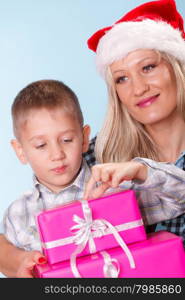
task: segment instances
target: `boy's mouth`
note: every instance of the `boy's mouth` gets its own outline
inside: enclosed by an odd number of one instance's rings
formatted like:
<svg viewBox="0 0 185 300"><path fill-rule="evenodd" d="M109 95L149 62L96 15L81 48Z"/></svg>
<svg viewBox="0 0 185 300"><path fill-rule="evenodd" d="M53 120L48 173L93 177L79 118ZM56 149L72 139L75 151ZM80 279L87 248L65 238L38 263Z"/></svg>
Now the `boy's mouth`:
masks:
<svg viewBox="0 0 185 300"><path fill-rule="evenodd" d="M61 174L64 173L67 167L65 164L64 166L60 166L53 169L51 170L57 174Z"/></svg>

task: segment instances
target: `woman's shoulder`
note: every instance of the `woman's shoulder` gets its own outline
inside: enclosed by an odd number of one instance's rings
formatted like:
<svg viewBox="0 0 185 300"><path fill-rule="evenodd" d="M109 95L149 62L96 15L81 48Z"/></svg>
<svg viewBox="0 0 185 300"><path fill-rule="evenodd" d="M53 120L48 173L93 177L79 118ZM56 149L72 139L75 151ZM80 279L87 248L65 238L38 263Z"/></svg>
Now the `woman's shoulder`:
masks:
<svg viewBox="0 0 185 300"><path fill-rule="evenodd" d="M97 137L98 136L96 136L92 138L89 143L89 149L94 150ZM89 151L89 150L88 149L88 151Z"/></svg>
<svg viewBox="0 0 185 300"><path fill-rule="evenodd" d="M89 167L93 166L96 162L95 153L95 148L96 136L90 140L88 151L83 154L83 156L87 163Z"/></svg>

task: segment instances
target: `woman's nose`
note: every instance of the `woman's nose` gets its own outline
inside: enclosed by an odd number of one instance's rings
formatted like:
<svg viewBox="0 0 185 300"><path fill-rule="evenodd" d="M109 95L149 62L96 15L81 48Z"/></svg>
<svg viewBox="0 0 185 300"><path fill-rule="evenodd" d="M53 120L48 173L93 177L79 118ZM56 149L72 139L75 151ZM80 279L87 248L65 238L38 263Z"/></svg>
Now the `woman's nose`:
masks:
<svg viewBox="0 0 185 300"><path fill-rule="evenodd" d="M132 80L132 85L133 91L136 96L140 96L144 94L145 92L149 90L149 85L146 80L146 79L141 76L135 76Z"/></svg>

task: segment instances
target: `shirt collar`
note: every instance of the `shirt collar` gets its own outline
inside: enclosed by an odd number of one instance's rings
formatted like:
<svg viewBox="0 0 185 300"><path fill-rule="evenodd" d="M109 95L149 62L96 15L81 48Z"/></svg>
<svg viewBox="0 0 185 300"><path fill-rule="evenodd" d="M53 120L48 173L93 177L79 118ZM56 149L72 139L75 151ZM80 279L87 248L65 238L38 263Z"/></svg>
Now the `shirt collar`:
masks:
<svg viewBox="0 0 185 300"><path fill-rule="evenodd" d="M81 190L84 190L85 186L88 181L90 177L90 170L85 160L83 158L80 170L77 176L73 182L68 186L62 189L61 190L58 194L62 192L72 188L74 186ZM33 183L36 190L40 192L39 193L43 191L48 193L55 194L45 186L39 182L37 178L34 173L33 178Z"/></svg>
<svg viewBox="0 0 185 300"><path fill-rule="evenodd" d="M83 159L80 171L73 183L68 187L73 186L75 186L82 190L84 189L86 184L90 178L90 170L85 159Z"/></svg>
<svg viewBox="0 0 185 300"><path fill-rule="evenodd" d="M181 153L177 160L176 159L175 165L177 165L177 166L181 164L182 163L183 165L183 160L185 155L185 151L181 152Z"/></svg>

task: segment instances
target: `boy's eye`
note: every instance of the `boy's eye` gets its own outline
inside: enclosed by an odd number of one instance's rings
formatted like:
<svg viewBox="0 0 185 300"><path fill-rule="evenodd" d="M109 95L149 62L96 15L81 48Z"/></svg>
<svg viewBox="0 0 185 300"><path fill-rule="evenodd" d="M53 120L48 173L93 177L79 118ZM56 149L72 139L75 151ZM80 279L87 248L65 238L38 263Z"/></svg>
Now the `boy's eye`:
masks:
<svg viewBox="0 0 185 300"><path fill-rule="evenodd" d="M143 71L146 71L147 72L155 68L157 66L154 64L150 64L148 65L143 67Z"/></svg>
<svg viewBox="0 0 185 300"><path fill-rule="evenodd" d="M128 77L126 76L121 76L117 78L116 77L115 83L118 84L123 83L128 80Z"/></svg>
<svg viewBox="0 0 185 300"><path fill-rule="evenodd" d="M66 139L63 139L64 144L65 143L69 143L72 142L72 139L65 138Z"/></svg>
<svg viewBox="0 0 185 300"><path fill-rule="evenodd" d="M44 144L39 144L41 145L36 146L36 149L40 149L45 147L46 146L45 142Z"/></svg>

